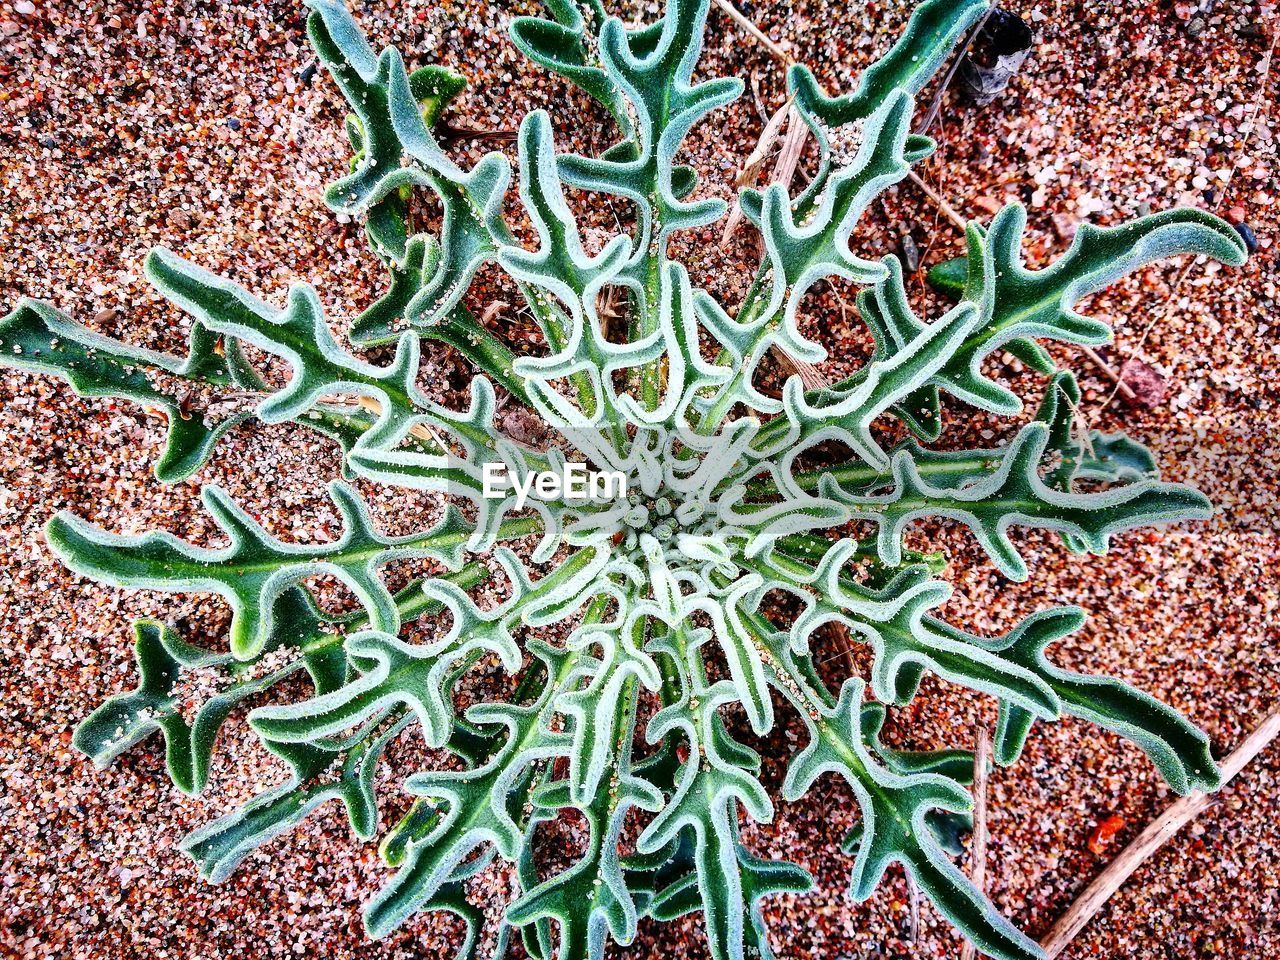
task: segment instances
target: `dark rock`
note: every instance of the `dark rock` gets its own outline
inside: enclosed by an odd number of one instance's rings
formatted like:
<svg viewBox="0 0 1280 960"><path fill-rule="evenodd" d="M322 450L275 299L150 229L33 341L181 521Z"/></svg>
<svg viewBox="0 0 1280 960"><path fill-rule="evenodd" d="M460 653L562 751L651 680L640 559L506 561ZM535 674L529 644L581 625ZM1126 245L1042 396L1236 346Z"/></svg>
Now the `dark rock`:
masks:
<svg viewBox="0 0 1280 960"><path fill-rule="evenodd" d="M1208 25L1207 21L1202 17L1194 17L1188 24L1186 28L1186 32L1189 37L1195 38L1204 33Z"/></svg>
<svg viewBox="0 0 1280 960"><path fill-rule="evenodd" d="M309 87L316 74L317 70L316 61L312 61L305 65L300 74L300 80L305 85Z"/></svg>
<svg viewBox="0 0 1280 960"><path fill-rule="evenodd" d="M1256 237L1250 226L1245 223L1241 222L1233 225L1243 240L1250 255L1256 254L1258 249L1258 245Z"/></svg>
<svg viewBox="0 0 1280 960"><path fill-rule="evenodd" d="M232 117L227 120L227 127L233 131L238 131L241 127L241 121L237 118Z"/></svg>
<svg viewBox="0 0 1280 960"><path fill-rule="evenodd" d="M959 75L974 102L980 106L990 103L1006 89L1011 79L1019 70L1030 52L1034 37L1031 29L1018 15L996 7L988 17L982 30L962 62Z"/></svg>

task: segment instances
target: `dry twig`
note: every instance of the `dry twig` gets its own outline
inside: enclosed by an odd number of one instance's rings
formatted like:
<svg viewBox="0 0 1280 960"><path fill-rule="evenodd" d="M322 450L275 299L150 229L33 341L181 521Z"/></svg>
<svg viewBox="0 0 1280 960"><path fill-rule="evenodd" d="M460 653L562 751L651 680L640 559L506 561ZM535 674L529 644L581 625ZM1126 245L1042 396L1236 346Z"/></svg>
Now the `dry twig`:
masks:
<svg viewBox="0 0 1280 960"><path fill-rule="evenodd" d="M948 219L963 233L967 230L967 221L950 205L948 201L913 170L908 172L908 176L915 185L919 187Z"/></svg>
<svg viewBox="0 0 1280 960"><path fill-rule="evenodd" d="M1136 394L1132 389L1123 379L1120 373L1114 370L1093 348L1086 345L1078 345L1078 349L1114 384L1116 389L1128 399L1132 400L1136 399Z"/></svg>
<svg viewBox="0 0 1280 960"><path fill-rule="evenodd" d="M730 0L714 0L715 4L744 30L759 42L772 54L784 62L788 66L795 62L793 57L736 8Z"/></svg>
<svg viewBox="0 0 1280 960"><path fill-rule="evenodd" d="M494 300L484 310L481 320L481 325L486 327L499 315L511 307L507 302L499 300Z"/></svg>
<svg viewBox="0 0 1280 960"><path fill-rule="evenodd" d="M408 433L418 439L436 444L444 452L448 453L450 448L440 436L427 423L418 423L411 427ZM382 415L382 407L378 400L372 397L362 395L357 398L357 403L359 407L378 416Z"/></svg>
<svg viewBox="0 0 1280 960"><path fill-rule="evenodd" d="M1146 828L1103 870L1046 935L1041 944L1050 960L1058 956L1141 864L1182 828L1214 802L1212 795L1196 791L1178 800ZM1221 765L1224 785L1231 780L1280 734L1280 710L1265 719Z"/></svg>
<svg viewBox="0 0 1280 960"><path fill-rule="evenodd" d="M764 128L757 144L742 166L734 181L734 186L736 190L755 185L759 172L773 147L777 143L783 125L793 114L792 100L788 99L769 119ZM720 239L720 248L726 247L741 221L743 214L739 203L736 198Z"/></svg>
<svg viewBox="0 0 1280 960"><path fill-rule="evenodd" d="M908 873L906 878L907 882L909 913L909 921L908 934L909 942L916 943L919 939L920 903L920 894L918 886L913 877Z"/></svg>
<svg viewBox="0 0 1280 960"><path fill-rule="evenodd" d="M809 131L806 124L790 98L772 117L762 133L760 141L746 162L736 181L738 188L754 183L760 167L777 139L784 117L789 127L776 163L772 182L789 186L797 168ZM787 65L794 63L794 59L733 5L729 0L715 0L716 5L751 36ZM806 389L811 390L827 386L827 380L811 365L792 357L776 346L772 351L787 366L791 367L800 377ZM742 216L740 205L735 203L719 244L724 248L739 224Z"/></svg>
<svg viewBox="0 0 1280 960"><path fill-rule="evenodd" d="M772 350L784 367L790 368L794 373L798 374L806 390L817 390L822 389L829 385L826 377L811 364L793 357L781 348L775 345Z"/></svg>
<svg viewBox="0 0 1280 960"><path fill-rule="evenodd" d="M974 761L974 774L973 791L974 805L972 842L970 852L970 870L973 883L979 892L985 892L986 852L988 838L987 813L987 772L990 754L990 739L986 727L982 726L978 730ZM961 952L961 960L974 960L976 952L971 942L966 941Z"/></svg>
<svg viewBox="0 0 1280 960"><path fill-rule="evenodd" d="M976 24L956 54L950 68L935 93L927 112L914 131L919 134L926 134L938 116L944 96L969 49L980 34L987 21L996 8L995 0L992 1L986 12Z"/></svg>

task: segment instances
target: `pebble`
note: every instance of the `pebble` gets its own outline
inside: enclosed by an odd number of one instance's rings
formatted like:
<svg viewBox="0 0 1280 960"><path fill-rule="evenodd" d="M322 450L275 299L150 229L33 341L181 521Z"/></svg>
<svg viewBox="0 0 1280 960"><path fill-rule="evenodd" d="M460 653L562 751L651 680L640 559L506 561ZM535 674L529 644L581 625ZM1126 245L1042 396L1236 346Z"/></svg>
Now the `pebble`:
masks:
<svg viewBox="0 0 1280 960"><path fill-rule="evenodd" d="M1236 230L1244 242L1250 255L1256 254L1259 248L1257 239L1255 233L1247 223L1239 222L1234 225Z"/></svg>
<svg viewBox="0 0 1280 960"><path fill-rule="evenodd" d="M1131 357L1122 364L1119 375L1134 393L1133 402L1148 409L1156 409L1164 399L1168 391L1168 381L1151 365L1136 357Z"/></svg>
<svg viewBox="0 0 1280 960"><path fill-rule="evenodd" d="M1055 235L1061 240L1069 243L1074 239L1078 230L1079 222L1076 217L1066 213L1056 213L1051 218L1051 222Z"/></svg>
<svg viewBox="0 0 1280 960"><path fill-rule="evenodd" d="M921 262L919 247L909 232L899 236L899 253L906 273L913 274L919 270Z"/></svg>

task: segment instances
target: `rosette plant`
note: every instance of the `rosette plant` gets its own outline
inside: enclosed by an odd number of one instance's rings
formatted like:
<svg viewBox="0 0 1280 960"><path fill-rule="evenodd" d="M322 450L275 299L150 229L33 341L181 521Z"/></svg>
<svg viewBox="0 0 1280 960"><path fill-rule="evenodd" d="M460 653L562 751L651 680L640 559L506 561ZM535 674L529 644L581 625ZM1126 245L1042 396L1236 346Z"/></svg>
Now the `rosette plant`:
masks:
<svg viewBox="0 0 1280 960"><path fill-rule="evenodd" d="M1006 578L1029 576L1008 528L1056 530L1068 551L1105 553L1114 534L1142 525L1208 518L1211 506L1193 489L1159 480L1152 456L1131 438L1079 429L1076 384L1042 343L1104 344L1110 327L1075 311L1080 299L1157 258L1192 253L1239 265L1245 248L1232 227L1203 212L1177 209L1106 229L1085 225L1056 263L1031 271L1020 256L1026 214L1016 204L969 228L956 304L930 322L909 306L899 261L860 256L850 239L869 205L933 149L910 129L914 98L987 6L985 0L925 0L895 45L846 92L830 97L802 65L788 73L789 95L817 142L816 172L802 192L743 190L739 203L762 239L763 260L744 300L727 309L672 258L673 239L726 213L677 157L690 128L743 91L737 79L695 79L709 0L670 0L656 23L628 27L594 0L545 0L546 18L516 18L510 35L533 62L585 90L616 123L617 141L598 156L562 151L547 113L529 114L518 129L518 201L533 230L509 224L511 163L495 151L468 169L446 155L432 131L463 78L437 65L409 72L394 48L376 55L340 0L311 0L310 39L350 105L351 169L325 195L332 210L358 219L390 276L388 289L337 339L311 286L296 283L276 306L161 248L145 264L154 286L193 319L186 358L149 352L96 335L47 304L24 300L0 325L4 362L63 376L80 395L128 397L167 417L168 437L155 474L170 483L192 476L236 424L295 422L334 439L332 497L346 528L339 540L310 546L279 541L213 485L202 496L227 543L210 549L162 533L120 537L63 512L48 522L47 544L77 572L127 588L220 595L233 610L225 647L200 647L158 621L136 623L137 687L101 705L77 730L74 743L100 766L159 730L173 783L189 794L206 788L220 726L240 702L266 692L247 724L293 776L181 841L214 882L322 804L340 800L358 838L380 835L376 771L393 738L420 736L439 763L408 775L409 812L381 835L381 854L394 871L366 908L367 930L380 938L420 911L449 910L467 921L460 955L475 952L482 912L466 899L466 880L497 859L510 865L516 888L495 935L500 952L515 931L535 958L581 960L635 938L638 920L701 913L713 957L770 956L761 899L811 886L799 865L760 858L742 843L740 822L775 817L751 740L793 710L808 738L787 764L781 796L799 803L826 774L848 781L861 815L848 840L854 898L869 898L889 865L900 863L940 912L989 957L1035 958L1040 948L1004 918L958 868L974 758L967 751L900 752L878 737L887 713L911 701L926 671L997 699L996 762L1014 763L1035 720L1080 716L1135 742L1179 793L1219 783L1206 737L1177 712L1123 683L1055 667L1051 648L1085 620L1075 607L1036 611L1004 636L976 636L936 615L950 592L939 557L904 549L904 531L916 518L939 517L970 531ZM797 323L808 292L825 279L853 283L876 351L850 378L813 390L791 375L777 392L762 387L761 361L770 349L815 364L827 354ZM1005 350L1048 378L1039 412L1003 447L941 451L943 400L1013 417L1024 404L983 367ZM485 497L485 466L498 464L518 481L572 461L627 478L624 499ZM482 322L470 288L479 268L495 264L511 277L546 346L520 355ZM442 511L418 533L392 538L375 527L356 483L438 492ZM465 410L434 403L418 385L420 354L444 342L476 367ZM834 622L871 650L869 677L831 678L816 666L814 631ZM603 245L587 242L566 190L631 212ZM586 839L566 868L549 867L539 828L568 817ZM494 421L498 402L526 407L544 426L542 442L506 434ZM325 612L309 580L337 577L360 602L348 616ZM495 659L512 678L505 696L477 693L467 676ZM393 593L381 568L408 556L436 571ZM481 607L473 589L501 571L510 584L500 605ZM219 396L257 395L253 412L218 419ZM418 194L432 193L442 215L429 231L412 216ZM178 688L194 676L207 697L193 709ZM897 418L912 436L889 445L883 422ZM394 343L383 366L354 351ZM428 639L409 643L400 632L417 621ZM833 151L835 135L861 145Z"/></svg>

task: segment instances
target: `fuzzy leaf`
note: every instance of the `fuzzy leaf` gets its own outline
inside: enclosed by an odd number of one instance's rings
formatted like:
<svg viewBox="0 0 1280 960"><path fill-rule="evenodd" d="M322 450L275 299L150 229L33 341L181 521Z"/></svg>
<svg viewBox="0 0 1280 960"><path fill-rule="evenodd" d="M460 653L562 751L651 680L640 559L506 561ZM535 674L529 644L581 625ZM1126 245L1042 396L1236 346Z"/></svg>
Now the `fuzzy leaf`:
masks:
<svg viewBox="0 0 1280 960"><path fill-rule="evenodd" d="M6 353L5 364L63 377L81 397L122 397L162 412L168 424L167 442L155 468L157 480L172 484L187 478L206 462L220 436L247 418L247 413L233 413L221 417L209 410L192 409L187 397L210 387L217 393L251 384L253 376L239 357L236 341L226 340L224 355L219 354L220 340L199 323L192 326L186 360L142 349L94 333L59 311L38 301L23 299L12 312L0 320L0 348ZM157 381L157 375L192 381L193 388L167 387Z"/></svg>
<svg viewBox="0 0 1280 960"><path fill-rule="evenodd" d="M420 535L392 538L379 534L354 490L339 481L330 484L330 493L344 521L345 533L337 542L315 546L288 544L271 537L217 487L205 487L203 497L206 508L231 541L227 547L213 550L193 546L162 532L129 538L106 533L65 512L53 517L46 529L47 542L76 571L121 586L173 592L216 592L232 606L231 648L237 659L252 659L264 649L272 633L275 601L281 594L306 578L328 574L337 577L357 595L378 629L395 631L401 623L393 597L376 573L379 566L399 557L430 557L455 567L461 562L460 548L470 530L456 512L449 512L437 526Z"/></svg>
<svg viewBox="0 0 1280 960"><path fill-rule="evenodd" d="M843 686L838 704L808 722L812 742L790 765L782 793L791 801L802 797L822 773L833 772L845 778L857 795L863 818L863 831L854 866L851 893L860 901L871 895L889 862L901 862L931 901L985 954L1003 960L1039 960L1043 955L1038 946L1004 919L946 856L936 842L925 818L933 809L956 812L968 810L971 798L953 781L933 773L898 774L876 763L863 742L861 723L862 682L852 677Z"/></svg>
<svg viewBox="0 0 1280 960"><path fill-rule="evenodd" d="M1037 338L1095 346L1111 341L1111 330L1105 323L1077 314L1076 305L1090 294L1102 290L1121 277L1155 261L1182 254L1208 256L1228 264L1242 264L1247 254L1236 230L1218 218L1197 210L1185 209L1158 213L1111 229L1082 224L1069 250L1049 267L1033 272L1022 265L1021 248L1027 213L1016 203L1001 210L985 233L971 224L966 264L983 263L979 272L968 268L963 300L982 305L983 319L930 385L969 403L1005 415L1021 411L1021 400L981 372L983 361L1002 346L1014 351L1038 368L1052 370L1052 363L1031 340ZM891 261L888 278L873 292L860 295L859 310L884 318L871 324L881 347L890 352L925 325L910 312L896 259ZM907 401L906 407L936 410L936 398L926 394Z"/></svg>

